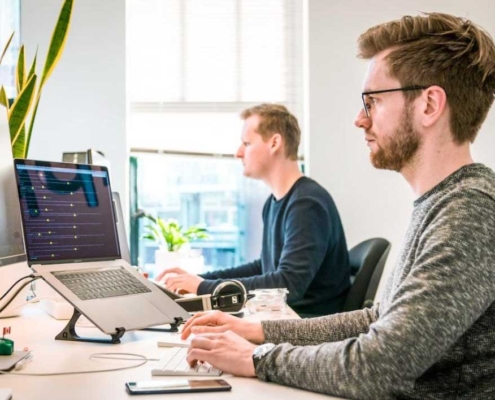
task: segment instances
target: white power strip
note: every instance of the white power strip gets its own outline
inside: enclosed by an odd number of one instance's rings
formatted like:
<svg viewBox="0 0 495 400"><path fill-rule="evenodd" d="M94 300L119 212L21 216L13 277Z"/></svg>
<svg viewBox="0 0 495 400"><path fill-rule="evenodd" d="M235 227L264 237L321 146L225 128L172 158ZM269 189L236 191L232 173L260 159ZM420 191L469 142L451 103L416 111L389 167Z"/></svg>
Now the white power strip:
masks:
<svg viewBox="0 0 495 400"><path fill-rule="evenodd" d="M73 306L62 298L49 298L47 299L40 299L40 305L43 310L51 316L58 320L68 320L72 317L74 310Z"/></svg>

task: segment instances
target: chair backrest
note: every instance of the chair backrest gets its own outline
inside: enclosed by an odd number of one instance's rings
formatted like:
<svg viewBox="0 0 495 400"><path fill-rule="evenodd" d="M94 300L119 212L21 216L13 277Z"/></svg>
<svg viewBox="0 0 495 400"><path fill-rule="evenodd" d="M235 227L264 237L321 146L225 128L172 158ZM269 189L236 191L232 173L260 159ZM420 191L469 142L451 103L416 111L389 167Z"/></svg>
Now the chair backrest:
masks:
<svg viewBox="0 0 495 400"><path fill-rule="evenodd" d="M342 311L345 312L361 309L372 306L374 299L380 280L391 246L390 242L382 238L373 238L362 242L353 247L349 252L349 259L351 270L351 278L352 284L348 294Z"/></svg>

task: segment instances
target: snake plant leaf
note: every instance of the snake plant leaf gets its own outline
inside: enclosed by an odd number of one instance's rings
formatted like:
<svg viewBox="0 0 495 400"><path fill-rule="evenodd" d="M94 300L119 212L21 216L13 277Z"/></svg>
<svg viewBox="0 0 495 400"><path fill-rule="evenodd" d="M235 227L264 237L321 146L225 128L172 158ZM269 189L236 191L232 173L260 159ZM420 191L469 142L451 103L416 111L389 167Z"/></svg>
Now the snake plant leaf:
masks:
<svg viewBox="0 0 495 400"><path fill-rule="evenodd" d="M12 145L15 145L29 111L35 91L37 76L35 73L26 84L22 91L18 95L8 113L9 125Z"/></svg>
<svg viewBox="0 0 495 400"><path fill-rule="evenodd" d="M73 0L65 0L58 18L57 23L53 32L48 51L43 71L38 90L37 97L34 108L29 127L25 140L25 152L24 157L27 157L30 145L30 142L40 100L42 88L44 84L48 79L51 74L58 63L64 49L68 34L71 18L73 6ZM36 56L33 65L33 68L35 66Z"/></svg>
<svg viewBox="0 0 495 400"><path fill-rule="evenodd" d="M27 158L27 154L29 146L29 140L27 140L26 133L25 122L22 126L16 141L12 146L13 153L15 158ZM37 56L37 49L32 63L32 64L25 81L29 81L35 74L36 70ZM30 133L32 130L32 125L34 118L32 118L30 126ZM36 112L37 110L37 103L36 105ZM33 115L37 114L35 112Z"/></svg>
<svg viewBox="0 0 495 400"><path fill-rule="evenodd" d="M24 45L22 45L19 51L17 66L15 73L15 79L17 91L19 93L21 92L24 85L26 81L25 60L25 52Z"/></svg>
<svg viewBox="0 0 495 400"><path fill-rule="evenodd" d="M30 79L32 75L34 75L36 71L37 55L37 49L34 57L33 62L30 69L28 74L27 79L28 80Z"/></svg>
<svg viewBox="0 0 495 400"><path fill-rule="evenodd" d="M12 145L12 150L14 158L26 158L26 149L25 132L26 132L25 128L25 124L23 124L17 137L17 138L16 142Z"/></svg>
<svg viewBox="0 0 495 400"><path fill-rule="evenodd" d="M12 32L12 33L6 44L2 53L0 57L0 66L4 57L11 42L15 33L16 32Z"/></svg>
<svg viewBox="0 0 495 400"><path fill-rule="evenodd" d="M60 58L64 49L68 34L73 6L73 0L65 0L63 5L55 28L53 32L49 47L49 48L41 78L39 91L52 73Z"/></svg>
<svg viewBox="0 0 495 400"><path fill-rule="evenodd" d="M27 158L28 153L30 145L30 140L31 140L34 123L36 117L40 99L41 91L41 86L38 90L38 93L34 108L30 122L28 131L25 140L25 153L23 157L21 158Z"/></svg>
<svg viewBox="0 0 495 400"><path fill-rule="evenodd" d="M5 89L4 88L2 85L0 88L0 104L4 106L7 110L7 112L9 108L9 104Z"/></svg>

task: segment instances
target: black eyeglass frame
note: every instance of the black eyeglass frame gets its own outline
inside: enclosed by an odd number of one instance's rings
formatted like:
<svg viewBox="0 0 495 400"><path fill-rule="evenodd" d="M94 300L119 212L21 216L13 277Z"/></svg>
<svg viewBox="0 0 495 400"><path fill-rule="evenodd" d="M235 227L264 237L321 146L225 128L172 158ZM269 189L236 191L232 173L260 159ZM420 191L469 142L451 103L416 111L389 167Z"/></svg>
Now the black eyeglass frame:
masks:
<svg viewBox="0 0 495 400"><path fill-rule="evenodd" d="M426 89L431 86L426 86L414 85L416 86L411 86L398 88L381 90L364 92L361 94L362 98L363 106L364 111L367 118L371 118L370 117L368 106L365 100L365 96L368 95L384 93L390 92L403 91L422 90Z"/></svg>

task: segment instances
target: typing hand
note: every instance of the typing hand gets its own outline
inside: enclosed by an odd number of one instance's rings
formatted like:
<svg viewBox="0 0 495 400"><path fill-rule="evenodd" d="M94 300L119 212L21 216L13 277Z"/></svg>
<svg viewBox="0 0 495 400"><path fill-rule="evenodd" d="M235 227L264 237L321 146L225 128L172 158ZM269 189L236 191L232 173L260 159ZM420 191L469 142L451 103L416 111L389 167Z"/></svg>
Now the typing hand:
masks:
<svg viewBox="0 0 495 400"><path fill-rule="evenodd" d="M226 332L215 334L204 334L195 336L192 340L188 352L187 360L191 366L195 366L198 361L205 361L217 368L237 376L250 377L256 377L252 356L254 350L256 346L230 330Z"/></svg>
<svg viewBox="0 0 495 400"><path fill-rule="evenodd" d="M261 343L265 340L264 335L260 322L250 322L233 316L220 311L214 311L212 312L203 312L197 313L186 322L182 331L182 339L186 339L192 334L217 333L221 333L231 331L253 343Z"/></svg>
<svg viewBox="0 0 495 400"><path fill-rule="evenodd" d="M161 273L160 272L156 278L156 281L160 281L167 277L165 276L169 274L177 275L184 274L188 274L188 272L179 267L171 267L173 268L168 268L164 269Z"/></svg>
<svg viewBox="0 0 495 400"><path fill-rule="evenodd" d="M190 274L178 267L173 267L175 268L170 268L163 271L158 275L156 280L159 281L163 280L163 282L167 288L172 291L185 291L185 292L197 294L198 288L200 284L204 279L194 274Z"/></svg>

